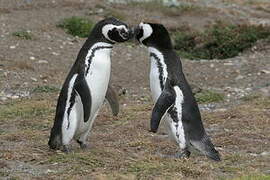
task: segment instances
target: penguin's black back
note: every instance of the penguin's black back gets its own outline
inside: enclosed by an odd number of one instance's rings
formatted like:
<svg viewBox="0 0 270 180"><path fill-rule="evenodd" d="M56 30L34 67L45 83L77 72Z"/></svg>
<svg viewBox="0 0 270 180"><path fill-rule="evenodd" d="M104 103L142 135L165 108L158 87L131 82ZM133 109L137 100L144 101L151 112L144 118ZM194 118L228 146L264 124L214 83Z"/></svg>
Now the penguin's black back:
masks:
<svg viewBox="0 0 270 180"><path fill-rule="evenodd" d="M53 149L57 148L58 144L61 142L55 142L56 140L61 139L62 134L61 133L61 129L63 121L63 118L65 110L68 93L68 89L70 81L75 74L80 74L80 75L85 73L85 59L87 55L89 50L95 43L102 42L107 42L109 41L105 39L101 33L101 29L100 29L104 22L100 21L94 28L80 50L77 56L76 60L72 66L71 69L68 74L61 89L58 99L55 116L53 127L51 131L50 139L48 143L51 148ZM73 92L73 97L70 98L75 98L75 94ZM55 138L58 136L60 138ZM82 77L84 76L79 76Z"/></svg>
<svg viewBox="0 0 270 180"><path fill-rule="evenodd" d="M195 137L189 137L192 139L196 138L201 137L205 134L203 125L201 119L201 117L197 102L196 101L189 84L183 72L182 68L182 64L179 57L173 49L159 49L159 51L163 54L164 60L167 66L168 77L179 87L182 92L184 97L184 101L182 107L182 120L187 132L185 133L189 134ZM188 133L191 129L189 128L193 128L193 133ZM196 129L199 131L194 131L194 129Z"/></svg>

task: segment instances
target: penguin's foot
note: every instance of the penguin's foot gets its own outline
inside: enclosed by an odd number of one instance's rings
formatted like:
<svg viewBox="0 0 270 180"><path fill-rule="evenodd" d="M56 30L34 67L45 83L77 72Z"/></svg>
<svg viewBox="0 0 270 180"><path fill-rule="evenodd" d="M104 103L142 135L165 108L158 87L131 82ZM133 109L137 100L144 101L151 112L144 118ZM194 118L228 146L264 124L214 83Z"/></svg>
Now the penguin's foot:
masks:
<svg viewBox="0 0 270 180"><path fill-rule="evenodd" d="M88 149L88 145L85 143L81 141L77 140L78 144L79 144L81 149L86 150L84 149Z"/></svg>
<svg viewBox="0 0 270 180"><path fill-rule="evenodd" d="M170 155L162 154L158 152L157 155L163 158L181 158L188 159L189 158L191 153L186 149L185 149L181 152L177 152L176 154L172 155Z"/></svg>
<svg viewBox="0 0 270 180"><path fill-rule="evenodd" d="M181 158L188 159L189 158L191 153L189 153L191 152L186 149L185 149L181 152L177 152L175 155L176 158Z"/></svg>
<svg viewBox="0 0 270 180"><path fill-rule="evenodd" d="M62 151L66 153L70 153L71 152L70 148L66 145L63 145L63 147Z"/></svg>

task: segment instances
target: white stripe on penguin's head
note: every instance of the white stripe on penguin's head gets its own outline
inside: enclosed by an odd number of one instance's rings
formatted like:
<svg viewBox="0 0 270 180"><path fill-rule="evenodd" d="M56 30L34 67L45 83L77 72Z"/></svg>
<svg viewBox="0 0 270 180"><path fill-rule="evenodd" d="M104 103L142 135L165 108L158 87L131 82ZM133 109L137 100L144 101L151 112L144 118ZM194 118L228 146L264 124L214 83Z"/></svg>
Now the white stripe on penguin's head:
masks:
<svg viewBox="0 0 270 180"><path fill-rule="evenodd" d="M110 41L114 43L117 42L119 42L124 41L128 39L127 35L126 37L125 35L129 33L129 32L128 28L124 25L118 25L109 24L105 25L102 29L102 33L105 38ZM121 39L113 39L113 37L109 35L110 31L112 33L115 31L119 35Z"/></svg>
<svg viewBox="0 0 270 180"><path fill-rule="evenodd" d="M143 35L139 40L142 44L142 41L146 39L151 36L152 32L153 34L153 30L151 26L152 25L146 24L145 24L141 22L139 25L139 28L143 30Z"/></svg>

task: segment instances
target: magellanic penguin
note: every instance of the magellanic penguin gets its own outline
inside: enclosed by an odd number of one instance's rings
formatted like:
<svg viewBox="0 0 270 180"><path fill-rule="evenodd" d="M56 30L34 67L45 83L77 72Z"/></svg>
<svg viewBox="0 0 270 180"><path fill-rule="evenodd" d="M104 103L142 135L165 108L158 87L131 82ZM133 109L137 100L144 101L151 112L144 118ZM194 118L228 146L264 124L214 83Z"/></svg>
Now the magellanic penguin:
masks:
<svg viewBox="0 0 270 180"><path fill-rule="evenodd" d="M51 149L61 149L64 151L68 151L68 145L72 139L76 140L80 145L81 149L86 147L86 139L91 129L93 123L104 101L105 95L112 108L113 114L117 116L118 110L118 103L113 90L108 86L110 78L111 66L111 61L110 57L113 44L126 41L131 38L132 33L126 24L114 18L108 18L103 20L102 20L95 25L88 38L79 52L77 58L70 71L64 83L59 96L57 105L55 118L53 127L52 128L48 144Z"/></svg>
<svg viewBox="0 0 270 180"><path fill-rule="evenodd" d="M190 150L194 148L213 160L220 161L220 156L205 131L198 106L191 89L182 70L182 65L180 60L173 48L169 34L165 27L160 24L144 23L140 23L138 27L135 29L136 39L141 43L147 47L150 54L150 59L151 63L150 68L150 87L153 99L155 103L152 113L151 122L151 127L150 131L156 133L158 129L161 119L163 119L168 127L170 137L176 142L183 151L182 153L178 154L178 157L190 157Z"/></svg>

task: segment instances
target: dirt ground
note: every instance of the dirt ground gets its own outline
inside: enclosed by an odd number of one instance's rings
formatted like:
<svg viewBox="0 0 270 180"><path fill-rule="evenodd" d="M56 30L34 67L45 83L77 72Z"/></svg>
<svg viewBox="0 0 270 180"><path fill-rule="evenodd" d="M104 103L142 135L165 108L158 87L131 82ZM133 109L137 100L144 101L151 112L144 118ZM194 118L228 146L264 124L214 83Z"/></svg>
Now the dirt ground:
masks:
<svg viewBox="0 0 270 180"><path fill-rule="evenodd" d="M53 121L59 90L85 39L71 36L55 26L64 18L74 16L84 16L96 22L109 15L120 15L129 25L135 25L144 20L162 23L171 31L186 26L202 31L208 26L218 20L236 23L270 25L270 2L266 0L257 0L253 1L245 0L204 0L200 1L192 0L182 2L191 4L193 8L185 9L176 15L158 9L154 11L129 4L111 4L106 1L66 0L0 0L0 179L231 179L235 178L244 179L270 179L270 43L262 40L253 47L234 58L223 60L203 60L193 61L182 58L183 68L189 82L196 88L213 90L225 95L225 101L218 103L200 104L204 124L215 145L221 154L223 160L218 163L212 161L203 156L194 154L188 159L162 158L159 154L171 154L177 152L176 145L163 136L164 129L157 136L148 132L150 114L153 105L150 96L148 75L149 69L149 58L145 48L131 41L114 47L112 54L112 76L111 81L114 87L118 91L121 105L119 117L113 117L107 104L103 107L94 124L91 135L88 139L90 148L84 151L80 150L77 144L72 144L72 153L67 154L50 151L47 145L49 134ZM32 33L32 40L25 40L12 36L12 32L26 30Z"/></svg>

